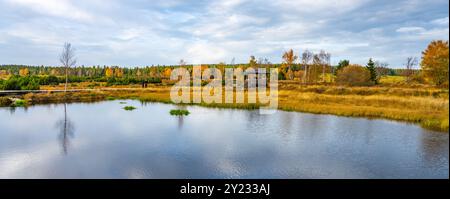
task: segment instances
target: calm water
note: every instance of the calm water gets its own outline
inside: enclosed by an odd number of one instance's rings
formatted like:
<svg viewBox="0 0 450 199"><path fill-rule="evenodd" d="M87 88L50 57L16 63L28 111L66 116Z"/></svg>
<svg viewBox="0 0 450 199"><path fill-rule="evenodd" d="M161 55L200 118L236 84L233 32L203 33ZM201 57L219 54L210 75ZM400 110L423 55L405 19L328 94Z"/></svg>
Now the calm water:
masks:
<svg viewBox="0 0 450 199"><path fill-rule="evenodd" d="M194 106L186 107L192 114L186 117L170 116L169 111L177 106L156 103L142 104L137 101L126 101L128 104L120 104L118 100L91 104L68 104L64 115L65 105L43 105L16 109L0 108L0 178L449 178L449 134L425 130L415 125L384 120L374 120L288 112L278 112L272 115L259 115L257 111L203 108ZM127 105L132 105L139 108L133 111L126 111L121 108Z"/></svg>

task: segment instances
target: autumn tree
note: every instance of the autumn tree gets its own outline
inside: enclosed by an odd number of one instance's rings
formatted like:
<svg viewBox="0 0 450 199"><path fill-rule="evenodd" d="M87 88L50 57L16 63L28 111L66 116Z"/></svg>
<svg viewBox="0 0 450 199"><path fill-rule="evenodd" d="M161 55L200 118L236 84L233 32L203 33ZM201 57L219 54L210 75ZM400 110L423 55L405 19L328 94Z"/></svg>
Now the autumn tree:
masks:
<svg viewBox="0 0 450 199"><path fill-rule="evenodd" d="M163 76L168 79L170 78L172 70L170 69L172 68L166 68L164 71Z"/></svg>
<svg viewBox="0 0 450 199"><path fill-rule="evenodd" d="M370 72L367 68L357 65L350 65L338 71L337 74L336 82L341 85L354 86L364 86L371 85L375 82L372 81Z"/></svg>
<svg viewBox="0 0 450 199"><path fill-rule="evenodd" d="M0 70L0 81L2 79L6 79L7 75L8 77L8 72L5 70Z"/></svg>
<svg viewBox="0 0 450 199"><path fill-rule="evenodd" d="M21 68L19 71L19 75L23 77L26 76L30 75L29 74L29 69L27 68Z"/></svg>
<svg viewBox="0 0 450 199"><path fill-rule="evenodd" d="M435 85L448 85L449 77L449 45L448 41L437 40L439 41L432 41L428 46L426 50L422 52L421 68L425 77Z"/></svg>
<svg viewBox="0 0 450 199"><path fill-rule="evenodd" d="M158 74L158 72L156 67L151 67L149 71L149 76L152 78L159 77Z"/></svg>
<svg viewBox="0 0 450 199"><path fill-rule="evenodd" d="M122 78L124 73L123 71L124 70L118 67L117 66L114 70L114 76L120 78Z"/></svg>
<svg viewBox="0 0 450 199"><path fill-rule="evenodd" d="M287 71L285 71L288 76L287 78L291 80L293 79L292 65L293 65L298 58L298 56L294 54L293 50L291 48L290 50L285 52L282 57L283 58L283 62L287 67Z"/></svg>
<svg viewBox="0 0 450 199"><path fill-rule="evenodd" d="M50 75L54 75L55 76L59 75L58 72L58 70L54 69L53 68L50 72Z"/></svg>
<svg viewBox="0 0 450 199"><path fill-rule="evenodd" d="M140 69L138 68L136 71L136 75L139 79L142 75L142 73Z"/></svg>
<svg viewBox="0 0 450 199"><path fill-rule="evenodd" d="M108 66L105 70L105 76L108 78L112 77L114 73L113 69L109 67Z"/></svg>
<svg viewBox="0 0 450 199"><path fill-rule="evenodd" d="M334 72L334 73L336 76L337 72L341 70L347 66L350 65L350 61L348 60L340 60L338 64L335 71Z"/></svg>

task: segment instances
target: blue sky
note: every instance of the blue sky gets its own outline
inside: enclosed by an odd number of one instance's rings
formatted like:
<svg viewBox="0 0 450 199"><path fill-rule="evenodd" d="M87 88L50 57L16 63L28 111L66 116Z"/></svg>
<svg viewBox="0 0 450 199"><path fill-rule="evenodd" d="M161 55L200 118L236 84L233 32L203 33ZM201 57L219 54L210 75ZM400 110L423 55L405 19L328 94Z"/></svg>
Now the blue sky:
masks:
<svg viewBox="0 0 450 199"><path fill-rule="evenodd" d="M137 0L0 0L0 64L58 65L58 56L64 42L71 42L77 49L78 65L106 65L139 66L163 64L176 64L181 58L190 63L214 63L223 62L230 63L233 58L239 63L247 62L250 55L266 58L275 63L280 62L283 51L291 48L299 54L306 49L317 52L322 49L332 53L332 64L342 59L349 59L352 63L365 64L370 57L380 61L388 62L391 67L402 67L407 56L421 56L421 52L432 39L449 40L449 0L342 0L338 1L322 0L223 0L207 1L155 0L151 1Z"/></svg>

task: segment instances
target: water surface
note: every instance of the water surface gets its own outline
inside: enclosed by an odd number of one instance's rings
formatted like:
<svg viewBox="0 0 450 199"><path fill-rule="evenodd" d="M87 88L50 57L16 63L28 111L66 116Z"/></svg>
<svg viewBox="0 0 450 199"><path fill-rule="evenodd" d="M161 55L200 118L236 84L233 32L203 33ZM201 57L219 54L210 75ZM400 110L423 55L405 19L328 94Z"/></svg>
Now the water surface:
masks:
<svg viewBox="0 0 450 199"><path fill-rule="evenodd" d="M63 105L41 105L24 108L0 108L0 178L449 178L449 133L433 132L412 124L383 120L375 120L279 111L272 115L259 115L257 111L206 108L195 106L185 107L192 113L187 117L170 116L169 111L178 106L156 103L141 104L141 102L129 100L122 104L117 101L110 101L88 104L79 103ZM121 108L128 105L132 105L138 108L133 111L126 111Z"/></svg>

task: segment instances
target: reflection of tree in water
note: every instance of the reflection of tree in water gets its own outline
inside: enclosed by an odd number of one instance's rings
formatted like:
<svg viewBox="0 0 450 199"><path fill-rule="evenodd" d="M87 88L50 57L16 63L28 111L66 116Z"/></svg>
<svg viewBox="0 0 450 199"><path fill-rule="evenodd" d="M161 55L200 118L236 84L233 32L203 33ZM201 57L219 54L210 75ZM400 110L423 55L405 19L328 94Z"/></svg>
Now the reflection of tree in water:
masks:
<svg viewBox="0 0 450 199"><path fill-rule="evenodd" d="M178 118L178 127L180 130L183 126L184 122L184 115L179 115L177 116ZM178 104L177 109L182 110L187 110L186 106L179 105Z"/></svg>
<svg viewBox="0 0 450 199"><path fill-rule="evenodd" d="M11 115L15 114L16 110L16 107L10 107L9 110Z"/></svg>
<svg viewBox="0 0 450 199"><path fill-rule="evenodd" d="M67 154L70 141L69 139L74 137L74 131L75 129L73 124L70 120L67 115L67 105L65 102L64 107L64 117L59 120L58 120L56 125L60 132L59 137L60 142L63 149L64 154Z"/></svg>

